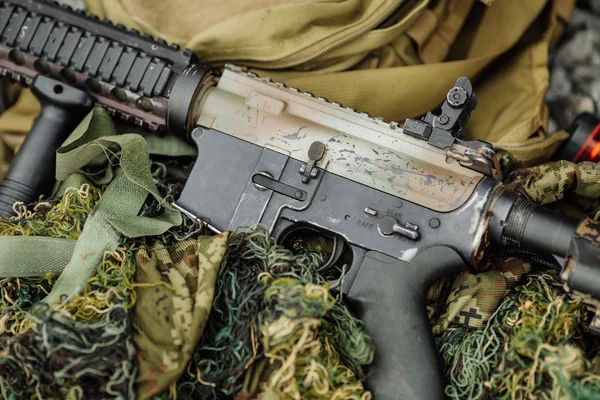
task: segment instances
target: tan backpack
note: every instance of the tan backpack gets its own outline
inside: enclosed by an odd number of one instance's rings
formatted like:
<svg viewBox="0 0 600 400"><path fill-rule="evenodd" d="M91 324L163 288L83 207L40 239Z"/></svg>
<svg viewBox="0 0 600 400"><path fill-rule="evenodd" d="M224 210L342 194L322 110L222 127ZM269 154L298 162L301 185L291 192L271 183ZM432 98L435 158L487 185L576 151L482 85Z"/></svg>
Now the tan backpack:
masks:
<svg viewBox="0 0 600 400"><path fill-rule="evenodd" d="M574 0L437 0L244 0L86 0L88 11L109 19L193 49L203 62L218 65L228 62L251 67L261 74L354 108L395 121L424 114L441 103L449 87L461 76L473 79L478 99L478 107L467 127L467 136L492 142L498 147L509 150L527 165L545 160L566 134L562 133L548 137L548 114L544 99L548 83L547 57L549 48L562 32L573 8ZM0 148L0 158L7 162L38 111L35 99L28 92L19 99L16 105L0 116L0 129L4 146Z"/></svg>

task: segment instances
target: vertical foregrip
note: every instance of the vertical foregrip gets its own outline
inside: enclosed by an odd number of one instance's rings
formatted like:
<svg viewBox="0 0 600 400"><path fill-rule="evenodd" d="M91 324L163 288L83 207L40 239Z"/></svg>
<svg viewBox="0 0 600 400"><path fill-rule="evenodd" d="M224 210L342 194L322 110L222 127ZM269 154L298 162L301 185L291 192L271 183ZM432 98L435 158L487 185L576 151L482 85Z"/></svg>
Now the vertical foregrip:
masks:
<svg viewBox="0 0 600 400"><path fill-rule="evenodd" d="M56 150L81 121L93 106L93 98L81 90L67 86L55 80L42 76L37 76L31 87L32 91L40 101L42 109L33 126L16 155L0 186L0 216L8 218L13 214L13 206L15 202L31 203L38 200L41 195L49 195L55 181L56 161Z"/></svg>
<svg viewBox="0 0 600 400"><path fill-rule="evenodd" d="M107 19L101 20L96 16L54 1L14 0L1 0L0 5L0 74L27 86L37 76L41 75L58 80L92 94L96 99L96 104L107 108L111 114L131 123L154 130L167 130L174 133L187 134L190 123L187 117L194 114L188 112L195 99L195 89L203 76L209 73L209 68L198 65L198 61L193 51L189 49L180 50L177 44L168 45L165 41L111 22ZM170 104L172 96L178 96L175 106ZM170 122L167 127L167 109L169 109Z"/></svg>
<svg viewBox="0 0 600 400"><path fill-rule="evenodd" d="M367 254L349 291L348 296L358 315L364 322L367 331L372 337L376 346L375 360L367 380L367 388L373 392L375 399L382 400L402 399L407 400L426 399L431 400L444 398L444 382L438 354L425 308L425 298L426 292L433 281L440 276L463 269L465 266L460 256L452 249L445 247L433 247L420 253L409 263L390 258L380 253L372 252Z"/></svg>

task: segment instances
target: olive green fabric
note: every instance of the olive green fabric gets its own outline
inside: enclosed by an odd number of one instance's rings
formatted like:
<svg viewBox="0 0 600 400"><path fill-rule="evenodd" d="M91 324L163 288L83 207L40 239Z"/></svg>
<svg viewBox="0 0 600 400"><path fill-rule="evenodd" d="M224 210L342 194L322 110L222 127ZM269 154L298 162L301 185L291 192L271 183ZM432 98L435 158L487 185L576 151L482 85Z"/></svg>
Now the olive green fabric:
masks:
<svg viewBox="0 0 600 400"><path fill-rule="evenodd" d="M480 329L485 326L507 293L525 276L531 272L531 263L515 257L510 257L494 263L492 270L477 274L467 271L461 272L456 278L448 277L439 280L429 291L427 297L427 310L433 325L433 332L440 335L449 328L463 327L473 329ZM531 201L580 218L587 215L596 219L600 218L600 167L597 163L583 162L576 164L565 161L560 161L517 170L505 177L505 182L509 188L522 194Z"/></svg>
<svg viewBox="0 0 600 400"><path fill-rule="evenodd" d="M63 266L68 262L77 238L85 238L86 223L95 223L91 215L101 203L101 196L108 192L85 184L80 189L67 189L60 201L39 202L28 210L21 206L19 216L10 220L0 220L0 288L3 294L0 300L0 372L0 399L26 398L88 398L93 393L96 398L147 398L165 389L179 378L191 356L209 316L219 266L226 250L227 234L212 236L197 236L177 242L168 247L158 240L150 247L143 246L143 239L129 239L114 250L105 252L82 293L49 306L40 302L55 284L61 270L52 270L57 260L63 257ZM22 263L23 270L39 267L33 278L8 278L2 269L14 263ZM138 395L134 396L134 384L137 380ZM5 257L5 253L18 257L14 260ZM7 242L15 241L19 244L11 247ZM13 247L22 253L13 252Z"/></svg>
<svg viewBox="0 0 600 400"><path fill-rule="evenodd" d="M228 233L215 236L204 236L179 242L169 248L157 240L153 245L139 249L136 254L136 263L137 301L134 312L134 339L138 352L138 363L137 390L139 399L146 399L163 391L177 380L190 360L207 321L212 304L219 267L226 250Z"/></svg>
<svg viewBox="0 0 600 400"><path fill-rule="evenodd" d="M462 327L474 329L479 329L485 326L507 293L519 283L522 277L526 276L531 270L531 264L514 257L509 257L495 263L493 270L477 274L467 271L462 272L455 278L447 277L439 281L430 290L427 297L427 306L429 317L433 324L433 332L440 335L450 327ZM439 299L443 299L441 305ZM444 288L449 286L448 291Z"/></svg>
<svg viewBox="0 0 600 400"><path fill-rule="evenodd" d="M447 381L446 394L448 398L457 400L514 399L600 399L600 378L591 362L597 363L598 342L587 332L587 313L582 303L572 300L565 292L556 270L545 269L531 274L505 297L486 325L482 329L470 330L462 327L449 329L436 339L444 361Z"/></svg>
<svg viewBox="0 0 600 400"><path fill-rule="evenodd" d="M54 317L34 321L41 326L28 333L26 324L19 323L22 313L7 312L7 320L0 320L0 337L7 321L23 330L12 339L6 352L0 351L0 362L6 362L9 375L0 375L0 380L8 380L13 394L16 388L31 390L24 371L36 371L33 382L40 382L41 373L57 374L56 359L63 365L90 365L89 375L96 364L84 345L77 348L78 359L62 352L50 352L52 363L36 364L36 349L47 350L39 332L82 333L86 344L96 343L99 336L103 338L102 371L111 371L114 365L128 372L127 383L134 374L127 316L123 309L135 306L133 327L136 346L138 397L147 396L169 386L171 398L190 389L190 376L196 389L201 386L210 391L212 387L202 381L212 368L208 367L198 374L180 369L190 355L184 350L193 347L199 331L205 327L208 312L201 304L210 304L219 263L218 237L186 240L166 248L162 241L149 239L132 258L131 241L106 254L84 292L70 303L59 305L76 317L64 317L58 329L52 323ZM496 269L478 275L463 273L437 284L427 295L435 313L431 317L446 367L448 397L459 399L509 398L516 392L522 399L530 392L539 398L597 398L600 393L600 378L595 371L598 361L591 358L598 347L586 333L586 312L581 304L568 298L555 270L543 269L524 279L531 267L530 263L513 257L495 263ZM355 342L353 338L340 345L349 325L332 335L330 321L326 316L337 306L326 287L289 277L282 263L292 255L273 246L274 254L266 251L271 244L266 230L261 230L261 242L249 245L249 235L241 233L236 236L244 245L230 241L229 272L244 273L250 282L267 282L264 293L250 289L264 304L257 324L244 331L251 338L250 351L259 340L266 355L245 369L242 397L247 393L261 392L260 398L326 398L358 398L353 394L369 395L348 368L347 355L341 358ZM600 183L596 164L561 162L517 171L508 176L508 183L535 201L551 205L574 198L596 200ZM81 218L76 213L88 215L101 199L100 190L68 190L61 204L38 203L37 211L45 215L10 224L0 221L2 235L21 235L46 232L63 239L83 237ZM220 279L220 290L234 300L232 310L247 318L249 314L240 307L249 304L238 289L243 286L226 273ZM12 281L13 287L3 286L8 299L0 299L5 305L22 299L30 288L30 280ZM228 335L206 334L202 355L213 355L235 348L215 346L209 339ZM103 319L90 330L79 322L99 316ZM328 361L311 373L305 372L316 358ZM301 394L295 397L282 395L271 389L270 382L276 382L281 391ZM89 381L75 378L69 385L90 387ZM201 358L203 365L220 366L216 358ZM241 322L225 314L222 318L239 328ZM311 380L330 387L324 396L319 385L311 385ZM363 345L360 353L372 358L369 347ZM106 308L106 299L122 304ZM211 261L201 261L206 254L215 255ZM305 268L314 272L314 265L303 262ZM213 314L224 309L217 302ZM264 262L262 269L247 272ZM15 285L23 285L24 290L14 291ZM26 352L17 351L20 342ZM203 244L214 249L203 251ZM50 387L59 385L50 379ZM277 270L281 276L270 277ZM242 257L249 258L240 266Z"/></svg>
<svg viewBox="0 0 600 400"><path fill-rule="evenodd" d="M0 237L0 273L0 277L32 277L43 276L49 273L60 275L70 260L76 244L74 240L44 237L16 237ZM23 250L36 248L34 252Z"/></svg>
<svg viewBox="0 0 600 400"><path fill-rule="evenodd" d="M259 330L266 358L271 366L278 366L276 370L272 371L263 385L266 389L265 394L270 398L283 400L302 399L312 400L331 399L371 399L371 394L366 391L362 383L344 362L336 347L341 340L334 324L326 319L327 313L331 314L336 301L327 285L322 286L291 278L280 278L270 283L264 294L265 309L259 316ZM367 347L363 352L372 354L372 350Z"/></svg>
<svg viewBox="0 0 600 400"><path fill-rule="evenodd" d="M584 213L598 219L600 215L600 165L589 161L576 164L566 161L559 161L555 163L545 164L526 169L518 170L507 177L507 183L511 189L521 193L534 202L544 205L551 205L578 217L582 217Z"/></svg>
<svg viewBox="0 0 600 400"><path fill-rule="evenodd" d="M44 277L52 280L52 289L44 301L72 313L77 321L97 312L96 318L111 298L129 308L135 305L133 341L137 348L137 390L140 398L148 398L165 390L179 378L192 355L208 318L219 268L226 249L227 233L215 236L200 236L178 242L168 248L157 239L152 247L138 249L132 264L129 249L139 247L133 240L142 236L159 236L172 226L181 226L181 215L167 204L158 192L150 168L149 152L172 156L190 156L195 149L175 138L165 138L164 143L150 140L148 145L142 136L135 134L116 135L116 129L105 110L96 107L58 150L57 175L60 179L80 175L70 183L86 181L86 176L75 171L100 155L111 160L107 169L116 171L110 176L105 173L108 186L104 190L94 189L85 182L80 189L66 188L60 202L53 200L38 203L31 210L20 205L18 216L10 220L0 220L0 271L2 277ZM137 214L149 195L156 199L157 204L163 204L164 212L152 218ZM109 287L122 280L126 293L121 293ZM96 293L98 287L113 294L108 296ZM131 345L122 342L129 350L133 352ZM14 363L10 367L19 370L20 366ZM119 246L126 237L129 242ZM16 341L23 337L15 336Z"/></svg>
<svg viewBox="0 0 600 400"><path fill-rule="evenodd" d="M517 257L510 257L494 263L495 269L479 274L463 272L454 278L447 277L437 282L428 293L427 306L440 352L444 360L447 383L446 394L450 399L529 398L566 399L591 399L600 397L598 340L588 332L589 315L580 301L572 299L565 291L557 270L549 266L526 261ZM568 212L580 218L585 215L599 219L600 175L598 164L587 162L576 164L563 161L517 170L506 176L505 183L534 202Z"/></svg>
<svg viewBox="0 0 600 400"><path fill-rule="evenodd" d="M160 1L125 0L121 2L109 0L103 8L107 16L194 49L204 62L219 64L230 62L256 67L258 72L300 88L384 118L398 121L423 114L439 104L458 76L475 77L479 108L468 125L467 136L489 141L508 148L518 157L531 163L546 159L563 135L546 142L547 112L544 102L544 95L548 85L547 58L549 44L569 17L574 2L546 0L482 2L470 0L420 1L378 0L359 0L288 2L267 6L258 0L251 9L246 2L222 2L221 21L205 29L203 23L194 30L194 13L177 20L185 28L177 29L166 18L150 17L151 10L159 9ZM170 1L171 8L203 8L187 0Z"/></svg>
<svg viewBox="0 0 600 400"><path fill-rule="evenodd" d="M259 72L348 106L396 121L421 115L440 104L448 90L459 76L474 78L479 107L467 127L467 136L489 141L512 151L516 156L530 164L546 159L564 135L546 139L548 117L543 98L548 85L547 57L549 45L555 42L572 10L573 0L507 0L499 1L461 0L310 0L306 1L264 0L241 1L157 0L87 0L89 10L101 16L193 49L203 62L219 65L230 62L253 67ZM6 164L22 137L30 128L38 109L31 95L27 93L10 112L0 117L1 158Z"/></svg>
<svg viewBox="0 0 600 400"><path fill-rule="evenodd" d="M103 108L95 108L73 132L62 147L57 150L57 179L64 180L99 155L116 155L117 147L120 152L116 161L120 167L118 173L94 208L74 246L65 243L59 256L47 258L45 268L37 268L35 264L22 265L22 257L3 258L3 276L30 276L34 273L40 276L46 273L60 271L65 256L64 251L72 248L70 260L62 272L52 291L45 300L50 305L65 296L70 297L84 290L87 281L92 277L105 252L114 250L124 237L135 237L159 235L182 222L180 213L169 205L165 204L163 213L155 218L150 218L138 215L149 194L160 200L161 199L150 171L150 167L147 144L142 136L134 134L116 135L116 131L111 119ZM40 256L47 239L12 238L10 245L12 250L20 246L22 250L31 253L26 260L31 261L37 251ZM32 252L31 247L32 240L40 240L39 245Z"/></svg>
<svg viewBox="0 0 600 400"><path fill-rule="evenodd" d="M8 168L10 162L24 139L24 135L29 131L35 118L39 112L40 108L38 101L29 90L24 90L14 105L4 112L0 114L0 179L2 179Z"/></svg>
<svg viewBox="0 0 600 400"><path fill-rule="evenodd" d="M123 237L138 237L152 235L160 235L173 226L181 224L181 215L168 204L163 214L155 218L137 216L148 195L161 198L150 172L147 143L140 135L132 134L118 135L112 121L104 109L95 107L70 136L63 147L58 149L56 175L58 180L65 179L99 155L114 153L115 144L119 147L121 153L117 160L121 169L101 198L90 216L75 247L71 260L57 281L46 301L51 304L65 295L69 297L83 290L87 281L93 274L105 251L114 250L119 244Z"/></svg>

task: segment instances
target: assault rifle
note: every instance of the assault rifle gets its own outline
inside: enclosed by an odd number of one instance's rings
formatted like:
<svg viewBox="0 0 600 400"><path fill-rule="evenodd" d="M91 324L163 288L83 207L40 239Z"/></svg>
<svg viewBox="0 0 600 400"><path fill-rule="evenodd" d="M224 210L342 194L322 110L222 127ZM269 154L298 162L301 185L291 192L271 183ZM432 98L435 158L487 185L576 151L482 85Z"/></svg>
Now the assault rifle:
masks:
<svg viewBox="0 0 600 400"><path fill-rule="evenodd" d="M403 127L369 115L232 66L218 76L195 59L193 53L84 14L50 2L27 0L4 0L0 2L0 73L31 88L42 102L42 111L11 167L0 190L3 215L10 215L14 201L32 202L53 183L54 151L93 104L107 108L114 115L153 130L168 130L184 135L197 144L200 162L196 164L176 206L192 216L210 218L210 227L216 231L257 224L266 224L277 243L293 247L304 237L315 234L331 238L333 245L330 259L320 268L325 271L345 259L347 267L339 289L363 321L376 346L375 362L366 383L378 399L432 399L444 397L438 356L424 306L425 291L436 278L470 267L477 270L489 267L489 248L504 246L567 258L562 277L571 291L595 308L600 297L599 244L600 225L588 219L580 222L539 207L501 185L494 147L487 142L461 140L461 133L477 103L470 80L460 77L440 108L419 120L407 120ZM596 317L590 326L600 329L600 319Z"/></svg>

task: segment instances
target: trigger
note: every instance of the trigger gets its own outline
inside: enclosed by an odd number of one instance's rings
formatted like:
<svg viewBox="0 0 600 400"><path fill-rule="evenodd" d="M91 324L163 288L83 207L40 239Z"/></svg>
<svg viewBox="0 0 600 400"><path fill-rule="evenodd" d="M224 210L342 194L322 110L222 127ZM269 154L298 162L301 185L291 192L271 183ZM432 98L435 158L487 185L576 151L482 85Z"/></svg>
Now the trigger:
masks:
<svg viewBox="0 0 600 400"><path fill-rule="evenodd" d="M315 271L320 273L326 270L337 263L343 252L344 247L343 244L339 238L335 236L331 239L333 240L333 245L331 254L328 260Z"/></svg>

